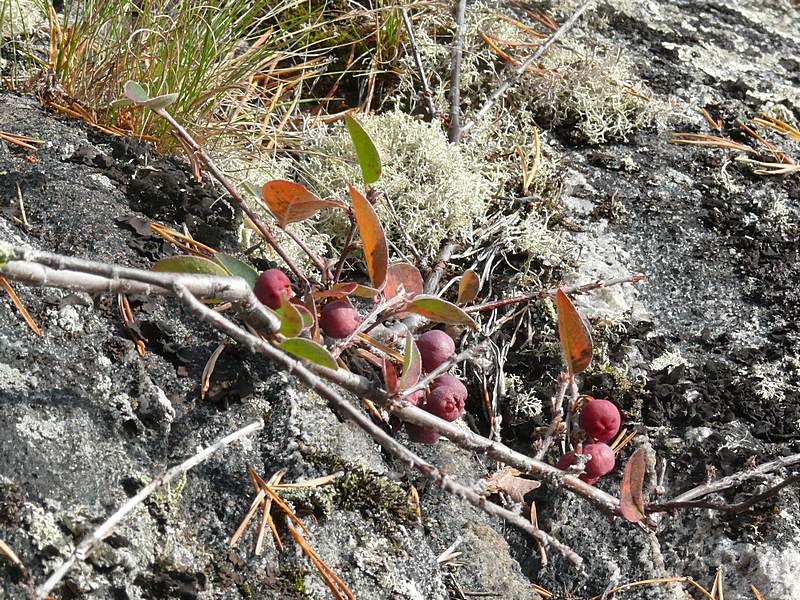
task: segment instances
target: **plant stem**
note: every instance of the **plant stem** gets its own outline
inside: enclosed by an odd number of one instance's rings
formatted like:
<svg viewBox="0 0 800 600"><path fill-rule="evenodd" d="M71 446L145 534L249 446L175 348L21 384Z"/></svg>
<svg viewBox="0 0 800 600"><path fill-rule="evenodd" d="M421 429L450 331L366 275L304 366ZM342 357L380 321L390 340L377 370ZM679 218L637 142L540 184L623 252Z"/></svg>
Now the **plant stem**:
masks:
<svg viewBox="0 0 800 600"><path fill-rule="evenodd" d="M463 131L460 125L460 70L463 52L463 48L465 31L465 24L466 0L456 0L455 14L456 30L452 51L450 71L451 75L450 92L451 101L450 114L449 139L450 143L458 143L462 135Z"/></svg>

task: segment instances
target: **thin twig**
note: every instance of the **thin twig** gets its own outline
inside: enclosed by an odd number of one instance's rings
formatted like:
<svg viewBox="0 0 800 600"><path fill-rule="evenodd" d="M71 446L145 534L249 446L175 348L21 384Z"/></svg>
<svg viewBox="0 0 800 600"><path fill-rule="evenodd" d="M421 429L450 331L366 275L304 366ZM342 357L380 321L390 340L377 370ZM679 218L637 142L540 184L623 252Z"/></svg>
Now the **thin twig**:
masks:
<svg viewBox="0 0 800 600"><path fill-rule="evenodd" d="M419 251L416 247L408 232L407 227L402 225L393 203L387 193L383 192L382 194L390 212L390 214L396 226L403 236L407 246L416 259L418 267L422 267L426 262Z"/></svg>
<svg viewBox="0 0 800 600"><path fill-rule="evenodd" d="M401 7L401 12L405 26L408 35L409 41L420 78L423 91L423 95L426 99L429 116L433 120L436 116L436 110L433 101L433 95L430 89L426 73L416 42L412 22L408 14L406 7Z"/></svg>
<svg viewBox="0 0 800 600"><path fill-rule="evenodd" d="M570 16L571 17L539 47L536 52L518 66L514 71L492 94L481 107L471 120L466 123L461 130L461 136L474 127L476 123L484 117L495 103L504 96L523 74L527 72L528 68L544 54L552 44L573 28L579 18L591 4L593 0L587 0Z"/></svg>
<svg viewBox="0 0 800 600"><path fill-rule="evenodd" d="M154 111L170 124L178 137L184 141L203 162L209 171L226 190L266 240L300 281L301 285L308 288L308 281L299 268L288 255L270 229L259 217L240 193L188 132L164 108Z"/></svg>
<svg viewBox="0 0 800 600"><path fill-rule="evenodd" d="M737 514L748 510L757 503L774 496L782 489L800 480L800 474L796 473L761 493L750 497L748 499L738 503L730 504L722 502L715 502L700 500L694 500L678 502L673 501L661 504L647 504L645 512L649 514L655 512L663 512L678 509L692 509L694 508L715 510L723 512Z"/></svg>
<svg viewBox="0 0 800 600"><path fill-rule="evenodd" d="M542 290L528 294L521 295L488 302L484 304L468 307L463 310L468 313L489 311L513 304L521 303L553 296L555 296L560 288L565 294L576 295L584 294L596 289L618 285L625 283L637 283L644 280L645 276L642 272L626 276L607 280L599 280L590 283L572 286Z"/></svg>
<svg viewBox="0 0 800 600"><path fill-rule="evenodd" d="M697 499L712 493L718 492L735 486L749 479L767 474L780 468L792 466L796 464L800 464L800 453L783 457L763 464L756 467L739 472L712 482L706 483L691 489L677 496L665 504L682 503Z"/></svg>
<svg viewBox="0 0 800 600"><path fill-rule="evenodd" d="M437 485L459 497L463 498L490 514L501 518L525 531L545 545L555 547L571 562L579 567L583 560L569 548L541 530L536 528L521 516L486 500L483 496L445 476L440 470L425 461L392 437L373 422L352 403L346 400L303 365L271 345L239 329L235 336L249 345L257 346L258 350L276 363L279 368L290 371L336 408L337 412L346 416L372 437L376 442L403 462L411 465L421 472ZM225 319L192 296L185 288L178 283L175 287L177 296L201 319L216 325ZM226 333L238 328L228 321L225 325Z"/></svg>
<svg viewBox="0 0 800 600"><path fill-rule="evenodd" d="M465 24L466 0L456 0L455 16L456 24L456 31L452 50L450 71L451 75L450 94L451 103L450 112L449 141L452 143L459 143L462 134L462 130L460 126L460 71L463 52L463 48L465 33Z"/></svg>
<svg viewBox="0 0 800 600"><path fill-rule="evenodd" d="M347 256L352 249L354 249L353 239L357 230L357 224L351 211L348 216L349 216L351 222L351 226L341 254L335 268L333 282L338 283L340 279Z"/></svg>
<svg viewBox="0 0 800 600"><path fill-rule="evenodd" d="M539 448L534 457L538 460L542 460L549 448L555 440L558 429L563 417L563 403L567 387L570 381L570 377L567 373L561 372L558 378L558 385L551 403L551 422L543 438L539 444Z"/></svg>
<svg viewBox="0 0 800 600"><path fill-rule="evenodd" d="M263 420L254 421L218 440L197 453L185 461L171 468L157 477L132 497L78 545L67 560L63 562L37 590L37 598L44 600L78 560L84 560L98 543L107 537L120 522L158 488L170 482L177 477L185 473L231 443L263 428L264 424Z"/></svg>

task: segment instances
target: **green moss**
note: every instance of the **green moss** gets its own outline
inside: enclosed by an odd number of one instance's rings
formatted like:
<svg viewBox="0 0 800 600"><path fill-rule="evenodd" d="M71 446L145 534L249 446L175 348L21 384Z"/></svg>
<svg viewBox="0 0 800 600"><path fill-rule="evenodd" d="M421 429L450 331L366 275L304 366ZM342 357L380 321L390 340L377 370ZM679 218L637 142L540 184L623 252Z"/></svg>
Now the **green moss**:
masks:
<svg viewBox="0 0 800 600"><path fill-rule="evenodd" d="M338 457L326 456L316 456L311 458L322 469L328 472L342 472L341 476L336 479L331 486L334 490L333 505L338 509L357 511L374 522L381 529L392 529L393 524L398 523L410 525L416 522L417 517L410 503L407 490L385 477L347 462Z"/></svg>
<svg viewBox="0 0 800 600"><path fill-rule="evenodd" d="M303 600L313 600L312 596L306 591L305 580L305 576L309 573L304 569L294 567L284 566L279 567L279 577L287 583L288 591L293 592L296 598Z"/></svg>

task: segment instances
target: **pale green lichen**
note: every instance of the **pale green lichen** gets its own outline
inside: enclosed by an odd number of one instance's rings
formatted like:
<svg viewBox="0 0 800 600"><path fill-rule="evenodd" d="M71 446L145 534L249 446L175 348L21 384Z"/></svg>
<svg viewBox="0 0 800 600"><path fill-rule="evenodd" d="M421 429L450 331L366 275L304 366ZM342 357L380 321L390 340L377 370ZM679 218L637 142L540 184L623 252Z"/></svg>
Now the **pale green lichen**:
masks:
<svg viewBox="0 0 800 600"><path fill-rule="evenodd" d="M542 414L542 401L528 383L523 380L521 376L514 374L507 374L505 379L506 391L506 397L508 401L510 409L515 417L528 419L536 417Z"/></svg>
<svg viewBox="0 0 800 600"><path fill-rule="evenodd" d="M377 115L364 115L359 119L376 144L382 157L383 171L378 186L393 205L397 216L396 221L384 198L376 204L376 209L389 239L398 243L407 233L421 253L430 258L436 256L443 241L448 238L467 243L472 241L476 224L483 222L488 208L487 203L494 193L492 182L483 175L480 164L476 164L457 146L449 144L445 134L439 125L426 123L398 111L392 111ZM304 145L306 152L301 163L301 173L308 187L322 197L346 197L347 181L358 184L360 177L349 135L340 123L329 126L319 126L308 131L308 138ZM348 222L343 213L332 211L316 220L316 230L329 233L341 240L348 230Z"/></svg>

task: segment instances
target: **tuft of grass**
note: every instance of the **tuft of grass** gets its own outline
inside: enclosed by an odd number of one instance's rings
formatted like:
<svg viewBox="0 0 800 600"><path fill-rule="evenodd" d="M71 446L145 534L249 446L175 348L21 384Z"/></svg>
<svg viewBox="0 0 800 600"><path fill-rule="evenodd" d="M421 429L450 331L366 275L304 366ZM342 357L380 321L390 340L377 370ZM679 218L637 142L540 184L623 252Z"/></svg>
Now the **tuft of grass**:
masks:
<svg viewBox="0 0 800 600"><path fill-rule="evenodd" d="M115 105L124 82L129 79L141 82L152 96L177 92L179 98L170 110L202 140L223 132L227 135L247 134L248 138L269 136L284 123L279 114L294 105L288 95L320 66L327 38L318 34L323 23L311 20L283 28L283 16L292 16L305 0L232 0L222 3L201 3L190 0L67 0L60 16L47 3L39 6L50 18L50 64L67 96L81 106L80 113L99 124L112 125L139 135L165 140L168 125L148 112Z"/></svg>

